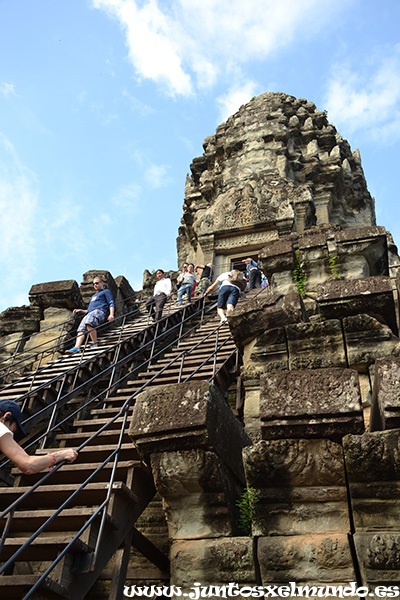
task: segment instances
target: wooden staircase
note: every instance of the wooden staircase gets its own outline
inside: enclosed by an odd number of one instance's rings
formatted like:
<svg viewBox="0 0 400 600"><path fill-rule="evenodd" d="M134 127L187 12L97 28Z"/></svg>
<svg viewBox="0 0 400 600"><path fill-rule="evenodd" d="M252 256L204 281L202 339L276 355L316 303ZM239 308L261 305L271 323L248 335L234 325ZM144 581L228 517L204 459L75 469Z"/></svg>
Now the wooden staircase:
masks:
<svg viewBox="0 0 400 600"><path fill-rule="evenodd" d="M77 461L71 465L65 464L46 476L46 480L27 496L2 520L8 528L6 542L0 554L3 572L0 578L0 598L67 598L77 600L86 598L97 579L111 578L109 598L121 598L127 572L129 555L132 546L149 560L158 576L164 580L168 578L169 560L153 543L136 529L135 523L154 496L155 491L150 469L140 458L126 431L136 395L146 386L182 382L186 379L213 380L225 394L236 389L237 353L227 324L220 325L218 317L214 316L194 327L192 333L165 351L160 350L153 360L130 377L131 364L127 360L124 384L107 397L102 397L75 418L69 429L58 428L53 439L54 449L64 446L80 448ZM63 357L47 366L46 378L66 371L78 364L79 374L76 380L85 381L86 372L95 373L96 381L101 381L101 373L110 366L110 354L115 353L115 339L121 341L119 353L127 356L146 342L144 323L135 321L123 341L120 331L116 330L101 338L100 348L84 354L89 360L83 365L80 356ZM14 487L0 487L0 511L4 511L41 480L43 474L23 476L13 468ZM83 401L87 391L84 385L78 395L68 400L66 407ZM21 386L16 386L15 396L6 395L20 400ZM30 544L24 545L39 528L39 534ZM107 566L113 555L115 563L113 571ZM37 452L52 452L48 448ZM18 549L20 554L11 559ZM171 311L171 317L180 310Z"/></svg>

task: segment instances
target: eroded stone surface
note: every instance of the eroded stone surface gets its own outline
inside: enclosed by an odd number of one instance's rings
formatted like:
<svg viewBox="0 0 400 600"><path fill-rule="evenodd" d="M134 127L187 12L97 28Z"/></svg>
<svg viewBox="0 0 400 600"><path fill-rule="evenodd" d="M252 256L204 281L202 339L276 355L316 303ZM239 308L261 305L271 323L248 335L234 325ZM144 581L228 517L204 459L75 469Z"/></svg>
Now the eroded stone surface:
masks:
<svg viewBox="0 0 400 600"><path fill-rule="evenodd" d="M267 373L260 377L260 416L263 439L279 438L335 436L341 437L347 433L361 433L364 428L362 414L361 399L357 372L349 369L321 369Z"/></svg>
<svg viewBox="0 0 400 600"><path fill-rule="evenodd" d="M145 390L137 397L132 416L129 434L145 455L156 452L182 450L198 448L211 449L223 457L225 462L240 479L244 480L241 456L241 449L252 442L233 414L225 400L215 386L210 386L206 381L182 383L178 386L174 384L159 386Z"/></svg>
<svg viewBox="0 0 400 600"><path fill-rule="evenodd" d="M259 441L243 451L243 457L248 487L255 488L255 500L252 533L256 535L290 536L323 531L338 531L347 532L350 526L348 512L343 454L341 445L326 439L312 440L289 440Z"/></svg>
<svg viewBox="0 0 400 600"><path fill-rule="evenodd" d="M398 334L394 300L391 283L389 277L368 277L363 279L343 281L336 280L327 282L318 286L317 294L318 292L317 300L319 305L319 309L324 318L337 318L356 315L362 313L368 314L376 319L380 322L389 326L396 335Z"/></svg>
<svg viewBox="0 0 400 600"><path fill-rule="evenodd" d="M186 588L187 593L196 581L204 585L217 586L236 582L240 588L245 584L255 585L256 579L252 548L253 542L249 537L235 537L210 540L200 540L174 541L171 546L171 584L179 585ZM211 597L222 597L216 591Z"/></svg>
<svg viewBox="0 0 400 600"><path fill-rule="evenodd" d="M229 326L236 344L241 348L258 335L276 327L277 325L281 326L292 323L297 323L308 319L303 303L299 294L294 293L284 296L278 295L262 296L258 296L241 305L237 305L235 309L229 316Z"/></svg>
<svg viewBox="0 0 400 600"><path fill-rule="evenodd" d="M377 360L375 364L374 381L374 387L372 399L371 414L371 430L382 430L396 428L400 428L400 358L394 357L388 357Z"/></svg>
<svg viewBox="0 0 400 600"><path fill-rule="evenodd" d="M332 582L339 582L344 583L356 580L349 543L346 534L331 533L333 534L315 534L286 537L260 537L258 541L258 555L263 585L273 582L305 582L317 584Z"/></svg>

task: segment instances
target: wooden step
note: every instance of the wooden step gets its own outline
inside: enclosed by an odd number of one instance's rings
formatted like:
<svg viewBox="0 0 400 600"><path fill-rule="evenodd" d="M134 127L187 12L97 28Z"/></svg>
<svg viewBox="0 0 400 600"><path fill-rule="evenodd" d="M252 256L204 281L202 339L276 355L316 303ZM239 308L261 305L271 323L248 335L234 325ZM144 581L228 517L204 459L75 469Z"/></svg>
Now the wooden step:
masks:
<svg viewBox="0 0 400 600"><path fill-rule="evenodd" d="M72 533L58 536L46 536L40 535L25 548L18 557L17 561L51 561L55 559L58 553L62 551L71 541L74 536ZM2 550L0 557L2 562L6 561L30 538L20 537L7 537L7 541ZM86 553L91 549L79 538L73 542L71 549L72 552Z"/></svg>
<svg viewBox="0 0 400 600"><path fill-rule="evenodd" d="M19 600L24 597L29 590L34 586L39 579L41 575L34 575L25 574L19 575L0 576L0 598L7 600ZM56 582L48 578L46 578L40 587L41 595L40 597L52 600L65 598L69 598L68 590Z"/></svg>
<svg viewBox="0 0 400 600"><path fill-rule="evenodd" d="M63 484L55 485L47 484L39 487L32 493L26 497L18 508L22 509L42 507L43 509L48 508L57 508L77 489L77 485L71 484ZM89 483L78 493L68 506L68 508L84 505L100 505L106 496L107 488L103 483ZM12 503L18 499L22 494L31 489L31 486L19 486L21 487L4 488L0 487L0 510L3 511ZM127 496L133 503L137 502L137 497L123 482L115 482L112 487L113 493L121 493Z"/></svg>
<svg viewBox="0 0 400 600"><path fill-rule="evenodd" d="M53 485L64 484L70 484L74 483L79 484L86 480L102 463L73 463L64 465L52 474L51 481ZM116 469L116 480L126 482L127 472L141 466L141 461L135 460L129 460L127 461L119 460ZM110 478L110 474L113 467L114 459L112 459L93 477L92 482L98 482L103 481L107 483ZM38 474L26 475L23 476L24 485L32 485L42 477L44 473L36 473ZM14 476L20 473L16 468L11 471Z"/></svg>
<svg viewBox="0 0 400 600"><path fill-rule="evenodd" d="M46 532L56 532L79 531L82 527L98 508L97 506L91 506L89 507L65 508L57 517L52 520L46 528ZM10 531L11 534L33 532L43 525L54 513L54 509L41 509L37 510L15 511L11 524ZM114 528L118 527L117 521L107 514L107 522Z"/></svg>

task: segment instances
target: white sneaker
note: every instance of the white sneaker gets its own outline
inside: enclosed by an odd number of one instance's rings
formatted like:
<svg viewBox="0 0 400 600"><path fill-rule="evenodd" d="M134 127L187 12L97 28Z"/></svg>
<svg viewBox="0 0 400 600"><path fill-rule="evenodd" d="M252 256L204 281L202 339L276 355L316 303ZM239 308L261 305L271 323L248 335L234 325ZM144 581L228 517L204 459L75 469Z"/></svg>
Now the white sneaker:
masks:
<svg viewBox="0 0 400 600"><path fill-rule="evenodd" d="M223 315L222 317L221 315L220 322L223 323L227 322L228 319L227 319L226 315Z"/></svg>

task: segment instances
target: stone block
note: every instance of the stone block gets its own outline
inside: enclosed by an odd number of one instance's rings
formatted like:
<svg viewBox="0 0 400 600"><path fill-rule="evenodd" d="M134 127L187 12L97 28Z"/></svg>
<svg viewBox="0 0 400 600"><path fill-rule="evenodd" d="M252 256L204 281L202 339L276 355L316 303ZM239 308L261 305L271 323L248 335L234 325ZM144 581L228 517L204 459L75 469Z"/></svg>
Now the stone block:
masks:
<svg viewBox="0 0 400 600"><path fill-rule="evenodd" d="M242 486L232 475L215 453L199 449L182 451L155 453L151 454L151 466L157 491L162 497L170 538L175 539L189 539L226 536L235 534L237 529L237 513L236 502L240 497Z"/></svg>
<svg viewBox="0 0 400 600"><path fill-rule="evenodd" d="M252 442L216 387L202 381L158 386L144 391L137 396L132 416L129 434L144 455L149 455L154 452L160 452L201 448L215 451L235 474L239 479L244 480L241 453L242 448Z"/></svg>
<svg viewBox="0 0 400 600"><path fill-rule="evenodd" d="M289 366L288 361L287 342L284 328L276 328L261 333L252 341L245 345L243 352L243 357L242 378L247 379L252 378L266 371L287 370Z"/></svg>
<svg viewBox="0 0 400 600"><path fill-rule="evenodd" d="M267 277L277 272L293 270L295 265L293 249L291 240L282 239L282 240L271 241L264 247L262 249L259 254L259 258L263 272L267 275Z"/></svg>
<svg viewBox="0 0 400 600"><path fill-rule="evenodd" d="M342 326L340 320L330 320L326 321L313 323L302 323L285 326L289 356L289 370L314 369L332 367L346 367L346 356L342 330Z"/></svg>
<svg viewBox="0 0 400 600"><path fill-rule="evenodd" d="M191 590L195 581L208 586L228 585L232 582L240 587L247 585L255 585L256 581L255 567L253 556L253 540L248 537L239 537L225 538L206 540L173 541L170 552L171 568L171 585L182 586L187 594ZM215 598L225 597L215 589L210 597ZM207 592L213 592L210 588Z"/></svg>
<svg viewBox="0 0 400 600"><path fill-rule="evenodd" d="M39 324L41 316L41 312L39 307L25 306L13 307L8 308L0 314L0 335L15 334L13 333L22 332L26 335L39 331Z"/></svg>
<svg viewBox="0 0 400 600"><path fill-rule="evenodd" d="M342 276L351 275L353 266L357 260L361 264L365 264L365 276L389 276L386 232L385 227L373 226L351 229L343 230L335 233L336 250L339 264L344 268L346 272L341 274ZM356 274L353 267L353 276Z"/></svg>
<svg viewBox="0 0 400 600"><path fill-rule="evenodd" d="M332 583L344 584L348 582L356 581L356 575L353 565L351 551L347 535L343 533L311 534L288 537L260 537L258 541L257 556L263 585L273 584L285 582L288 586L291 582L313 584L318 585ZM309 597L318 597L316 593ZM294 593L293 597L301 595Z"/></svg>
<svg viewBox="0 0 400 600"><path fill-rule="evenodd" d="M370 585L395 584L398 586L400 578L400 529L396 532L390 532L382 531L355 533L354 538L354 542L363 585Z"/></svg>
<svg viewBox="0 0 400 600"><path fill-rule="evenodd" d="M365 433L361 435L349 435L343 438L343 447L349 483L349 488L354 525L357 532L379 530L393 530L399 533L400 513L400 429L381 432Z"/></svg>
<svg viewBox="0 0 400 600"><path fill-rule="evenodd" d="M259 297L256 296L245 303L239 304L228 318L230 328L235 341L236 345L241 348L253 339L271 329L275 329L277 324L281 327L293 323L309 321L300 295L296 293L292 293L285 296L279 295L274 295Z"/></svg>
<svg viewBox="0 0 400 600"><path fill-rule="evenodd" d="M48 349L52 349L55 344L58 344L58 351L61 351L62 348L61 344L71 338L71 333L74 328L75 319L74 319L71 311L65 308L49 307L44 310L43 318L40 322L40 332L36 335L27 341L24 349L27 354L31 356L39 352L44 352ZM49 353L44 362L54 359L53 355Z"/></svg>
<svg viewBox="0 0 400 600"><path fill-rule="evenodd" d="M94 277L98 276L101 277L104 283L104 286L110 290L115 301L117 298L118 289L114 279L109 271L103 270L89 270L83 274L83 278L82 282L80 286L80 292L86 307L89 302L91 297L94 293L93 281Z"/></svg>
<svg viewBox="0 0 400 600"><path fill-rule="evenodd" d="M63 280L59 281L55 281L37 284L32 286L29 293L29 299L32 306L39 307L42 311L46 308L53 307L66 308L72 310L75 308L83 308L84 306L77 282L73 280Z"/></svg>
<svg viewBox="0 0 400 600"><path fill-rule="evenodd" d="M243 456L247 486L254 489L255 498L252 522L252 535L287 536L336 531L346 533L350 530L343 453L340 444L327 439L303 440L286 440L260 441L243 450Z"/></svg>
<svg viewBox="0 0 400 600"><path fill-rule="evenodd" d="M380 359L375 362L374 385L372 398L370 427L371 431L391 429L400 427L400 358L396 357L389 357Z"/></svg>
<svg viewBox="0 0 400 600"><path fill-rule="evenodd" d="M398 335L394 300L390 277L366 277L368 278L345 281L339 280L327 282L318 286L317 291L317 299L321 315L326 319L340 318L365 313L375 318L380 322L389 326L395 335Z"/></svg>
<svg viewBox="0 0 400 600"><path fill-rule="evenodd" d="M361 433L364 429L360 391L357 371L337 368L266 373L260 377L260 416L263 439L334 436L340 438L347 433Z"/></svg>
<svg viewBox="0 0 400 600"><path fill-rule="evenodd" d="M400 341L398 337L394 335L390 328L369 315L365 314L360 314L353 316L343 318L343 328L347 354L348 366L356 369L360 372L368 372L370 366L374 364L376 360L389 356L400 356Z"/></svg>

